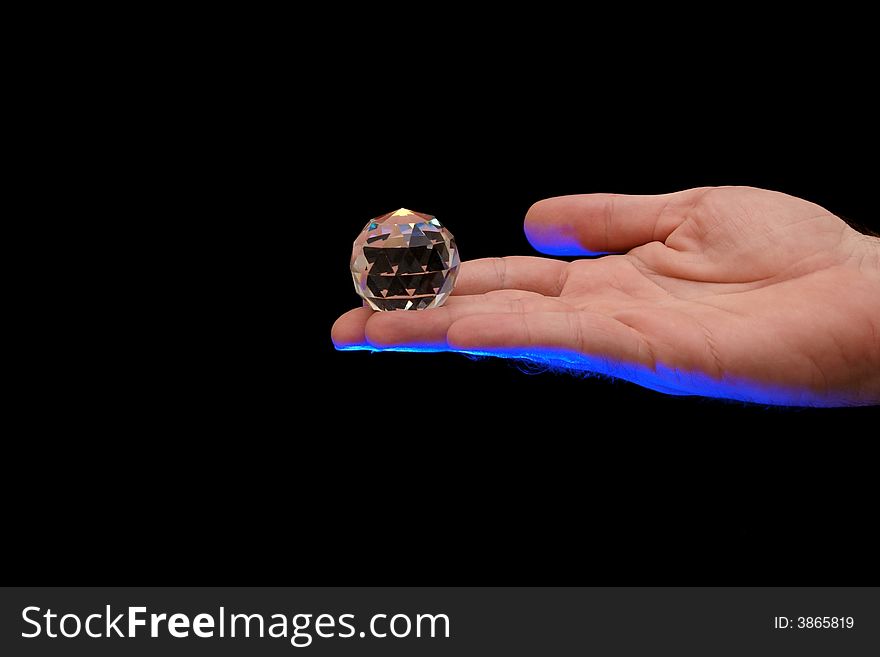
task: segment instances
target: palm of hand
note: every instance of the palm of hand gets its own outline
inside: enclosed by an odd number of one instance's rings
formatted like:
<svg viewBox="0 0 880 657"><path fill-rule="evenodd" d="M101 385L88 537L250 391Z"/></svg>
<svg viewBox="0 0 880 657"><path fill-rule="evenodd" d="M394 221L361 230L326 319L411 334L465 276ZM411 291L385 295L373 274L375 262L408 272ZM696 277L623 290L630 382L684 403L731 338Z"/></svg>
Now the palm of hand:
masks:
<svg viewBox="0 0 880 657"><path fill-rule="evenodd" d="M361 308L342 316L334 328L334 340L339 347L367 343L376 348L444 349L528 358L621 377L670 394L700 394L767 403L818 405L877 402L880 395L880 257L877 242L852 230L843 221L812 203L778 193L746 188L712 188L654 197L591 195L550 199L532 206L525 225L530 240L538 249L555 254L627 251L623 254L570 262L528 256L464 262L456 292L442 308L414 313L373 313Z"/></svg>

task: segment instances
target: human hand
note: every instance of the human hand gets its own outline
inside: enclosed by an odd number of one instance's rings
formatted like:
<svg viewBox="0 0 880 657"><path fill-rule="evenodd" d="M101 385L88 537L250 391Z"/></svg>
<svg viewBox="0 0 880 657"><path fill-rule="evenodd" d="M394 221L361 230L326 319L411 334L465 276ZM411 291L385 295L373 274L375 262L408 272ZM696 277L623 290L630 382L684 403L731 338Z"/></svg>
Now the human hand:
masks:
<svg viewBox="0 0 880 657"><path fill-rule="evenodd" d="M527 256L482 259L462 263L455 291L443 307L421 311L377 312L361 307L342 315L333 326L332 339L338 349L451 351L521 358L618 377L669 394L702 395L769 404L827 406L880 404L880 240L858 233L839 218L813 203L777 192L739 187L693 189L654 197L595 194L551 198L536 203L527 214L524 231L534 248L551 255L622 254L570 262Z"/></svg>

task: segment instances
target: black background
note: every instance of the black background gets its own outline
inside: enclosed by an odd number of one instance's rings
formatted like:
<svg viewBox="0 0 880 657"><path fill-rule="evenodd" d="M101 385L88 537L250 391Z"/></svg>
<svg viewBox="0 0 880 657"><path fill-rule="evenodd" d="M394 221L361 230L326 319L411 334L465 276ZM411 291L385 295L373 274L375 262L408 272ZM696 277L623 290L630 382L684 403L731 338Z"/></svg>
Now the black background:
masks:
<svg viewBox="0 0 880 657"><path fill-rule="evenodd" d="M70 161L71 195L57 198L90 217L39 236L61 253L62 275L51 277L53 321L40 324L38 362L18 389L28 408L29 432L7 464L14 471L7 534L20 580L175 583L706 584L862 584L874 579L870 489L875 409L783 409L660 395L622 382L522 373L508 361L473 361L459 355L337 353L328 336L335 317L357 304L347 269L351 241L369 218L402 206L435 214L453 230L465 258L531 253L520 226L530 204L547 196L586 192L661 193L701 185L750 184L802 196L867 227L880 228L876 207L877 108L858 69L859 52L799 47L752 63L741 56L748 35L719 43L720 59L705 54L709 35L688 45L660 64L664 38L649 45L617 27L617 40L588 50L598 28L538 43L536 33L491 32L510 43L492 44L475 31L430 36L366 31L354 42L333 34L334 58L290 45L295 36L213 37L213 48L180 46L180 57L137 59L114 77L114 103L95 122L94 139L71 151L99 161L83 175L82 162ZM621 65L624 54L637 55L638 65Z"/></svg>

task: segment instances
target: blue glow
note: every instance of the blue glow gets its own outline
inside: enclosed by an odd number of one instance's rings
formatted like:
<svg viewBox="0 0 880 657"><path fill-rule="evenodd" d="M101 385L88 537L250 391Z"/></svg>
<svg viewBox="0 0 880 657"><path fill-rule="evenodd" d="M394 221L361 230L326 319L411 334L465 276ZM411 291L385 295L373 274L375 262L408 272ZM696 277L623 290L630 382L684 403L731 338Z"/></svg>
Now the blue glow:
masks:
<svg viewBox="0 0 880 657"><path fill-rule="evenodd" d="M594 251L586 248L575 233L567 226L550 226L546 225L531 227L526 223L525 232L528 241L536 250L547 255L568 256L597 256L610 253L606 251Z"/></svg>
<svg viewBox="0 0 880 657"><path fill-rule="evenodd" d="M586 356L575 352L552 349L525 349L469 350L453 349L445 345L429 344L413 344L379 349L368 344L337 346L339 351L360 351L379 352L384 351L422 353L453 352L471 356L515 359L580 376L600 375L623 379L644 387L669 395L692 395L727 399L769 405L792 406L840 406L841 400L830 398L820 392L807 389L795 389L726 377L715 379L701 372L691 372L659 364L653 370L644 366L616 362L603 358Z"/></svg>
<svg viewBox="0 0 880 657"><path fill-rule="evenodd" d="M381 352L406 352L429 353L447 352L454 351L443 345L431 345L427 344L423 345L405 345L380 348L367 344L358 344L354 345L344 345L340 346L334 345L337 351L358 351Z"/></svg>

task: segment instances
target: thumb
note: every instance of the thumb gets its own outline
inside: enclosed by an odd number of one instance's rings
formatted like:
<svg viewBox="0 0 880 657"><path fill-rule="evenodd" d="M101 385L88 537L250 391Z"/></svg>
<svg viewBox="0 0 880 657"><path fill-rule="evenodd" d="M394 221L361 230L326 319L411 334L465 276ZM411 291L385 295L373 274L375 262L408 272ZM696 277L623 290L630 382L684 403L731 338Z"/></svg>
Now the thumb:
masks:
<svg viewBox="0 0 880 657"><path fill-rule="evenodd" d="M596 255L604 253L624 252L653 241L664 241L684 220L691 209L710 188L699 188L661 195L637 195L591 194L563 196L545 199L534 204L527 213L524 227L527 238L534 248L544 253L554 255Z"/></svg>

